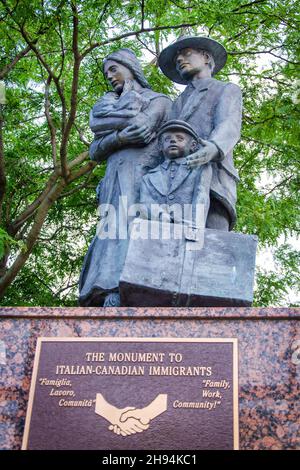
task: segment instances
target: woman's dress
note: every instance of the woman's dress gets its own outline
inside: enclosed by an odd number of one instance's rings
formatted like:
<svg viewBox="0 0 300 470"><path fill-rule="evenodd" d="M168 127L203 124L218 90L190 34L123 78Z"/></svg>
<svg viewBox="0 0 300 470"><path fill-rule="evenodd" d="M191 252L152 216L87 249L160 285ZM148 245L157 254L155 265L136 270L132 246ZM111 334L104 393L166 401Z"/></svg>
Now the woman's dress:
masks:
<svg viewBox="0 0 300 470"><path fill-rule="evenodd" d="M134 204L139 202L139 194L142 177L151 169L155 167L160 163L156 146L155 134L166 118L171 105L170 99L166 96L145 88L138 91L128 91L119 97L113 92L108 93L96 103L91 113L90 120L90 126L95 134L95 138L90 147L90 157L99 162L107 160L106 174L97 187L97 193L100 206L100 219L97 229L97 233L92 241L85 258L79 282L79 304L85 306L102 306L107 293L118 292L120 276L124 265L128 244L127 230L129 222L134 218L133 213L127 218L127 210ZM144 146L122 146L117 135L118 131L134 123L141 126L146 122L153 132L153 137L150 143Z"/></svg>

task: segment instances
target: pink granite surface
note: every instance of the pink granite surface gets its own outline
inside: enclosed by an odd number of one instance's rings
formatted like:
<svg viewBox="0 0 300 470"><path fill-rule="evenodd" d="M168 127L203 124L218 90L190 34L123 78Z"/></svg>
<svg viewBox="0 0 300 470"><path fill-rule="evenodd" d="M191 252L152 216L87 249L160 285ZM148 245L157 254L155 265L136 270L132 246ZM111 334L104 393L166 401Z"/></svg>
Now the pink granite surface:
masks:
<svg viewBox="0 0 300 470"><path fill-rule="evenodd" d="M239 341L239 390L240 412L240 449L300 449L299 425L300 419L299 401L300 395L300 359L296 351L300 343L300 309L208 308L155 308L151 309L115 308L0 308L0 449L20 449L24 426L36 341L38 336L97 337L236 337Z"/></svg>

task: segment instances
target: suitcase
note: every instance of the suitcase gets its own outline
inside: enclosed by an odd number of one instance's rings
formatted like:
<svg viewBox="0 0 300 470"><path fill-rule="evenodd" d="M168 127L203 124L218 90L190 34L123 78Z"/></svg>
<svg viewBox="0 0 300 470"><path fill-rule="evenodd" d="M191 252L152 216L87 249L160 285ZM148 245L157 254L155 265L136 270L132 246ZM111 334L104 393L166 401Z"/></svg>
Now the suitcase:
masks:
<svg viewBox="0 0 300 470"><path fill-rule="evenodd" d="M257 240L256 236L210 229L199 229L195 227L156 221L151 221L137 218L133 221L128 250L120 281L121 306L148 307L160 307L183 306L188 307L251 306L253 298L253 288Z"/></svg>

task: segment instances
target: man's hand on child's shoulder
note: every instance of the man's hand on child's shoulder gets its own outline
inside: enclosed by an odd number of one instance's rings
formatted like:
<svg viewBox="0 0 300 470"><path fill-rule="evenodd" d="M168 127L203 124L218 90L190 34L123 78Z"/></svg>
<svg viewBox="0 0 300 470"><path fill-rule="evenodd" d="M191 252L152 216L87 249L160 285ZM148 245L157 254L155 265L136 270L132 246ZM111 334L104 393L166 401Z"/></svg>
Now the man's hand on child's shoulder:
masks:
<svg viewBox="0 0 300 470"><path fill-rule="evenodd" d="M191 154L186 157L188 168L193 169L198 168L212 161L216 161L219 155L219 151L216 145L212 142L203 139L199 139L200 143L202 147L192 154Z"/></svg>

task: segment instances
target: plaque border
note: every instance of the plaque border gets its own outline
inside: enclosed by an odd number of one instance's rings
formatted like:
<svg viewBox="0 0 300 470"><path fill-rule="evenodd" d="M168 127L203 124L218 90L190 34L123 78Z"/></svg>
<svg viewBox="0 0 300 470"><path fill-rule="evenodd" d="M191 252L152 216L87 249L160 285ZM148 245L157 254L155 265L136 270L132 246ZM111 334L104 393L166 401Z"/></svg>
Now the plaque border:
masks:
<svg viewBox="0 0 300 470"><path fill-rule="evenodd" d="M23 437L21 450L27 450L32 412L37 380L37 375L39 366L42 343L49 342L134 342L151 342L174 343L178 342L182 343L186 342L193 343L232 343L233 347L233 419L233 450L239 450L239 407L238 394L239 390L238 375L238 338L195 338L161 337L75 337L37 337L36 351L35 351L33 371L31 381L26 417Z"/></svg>

